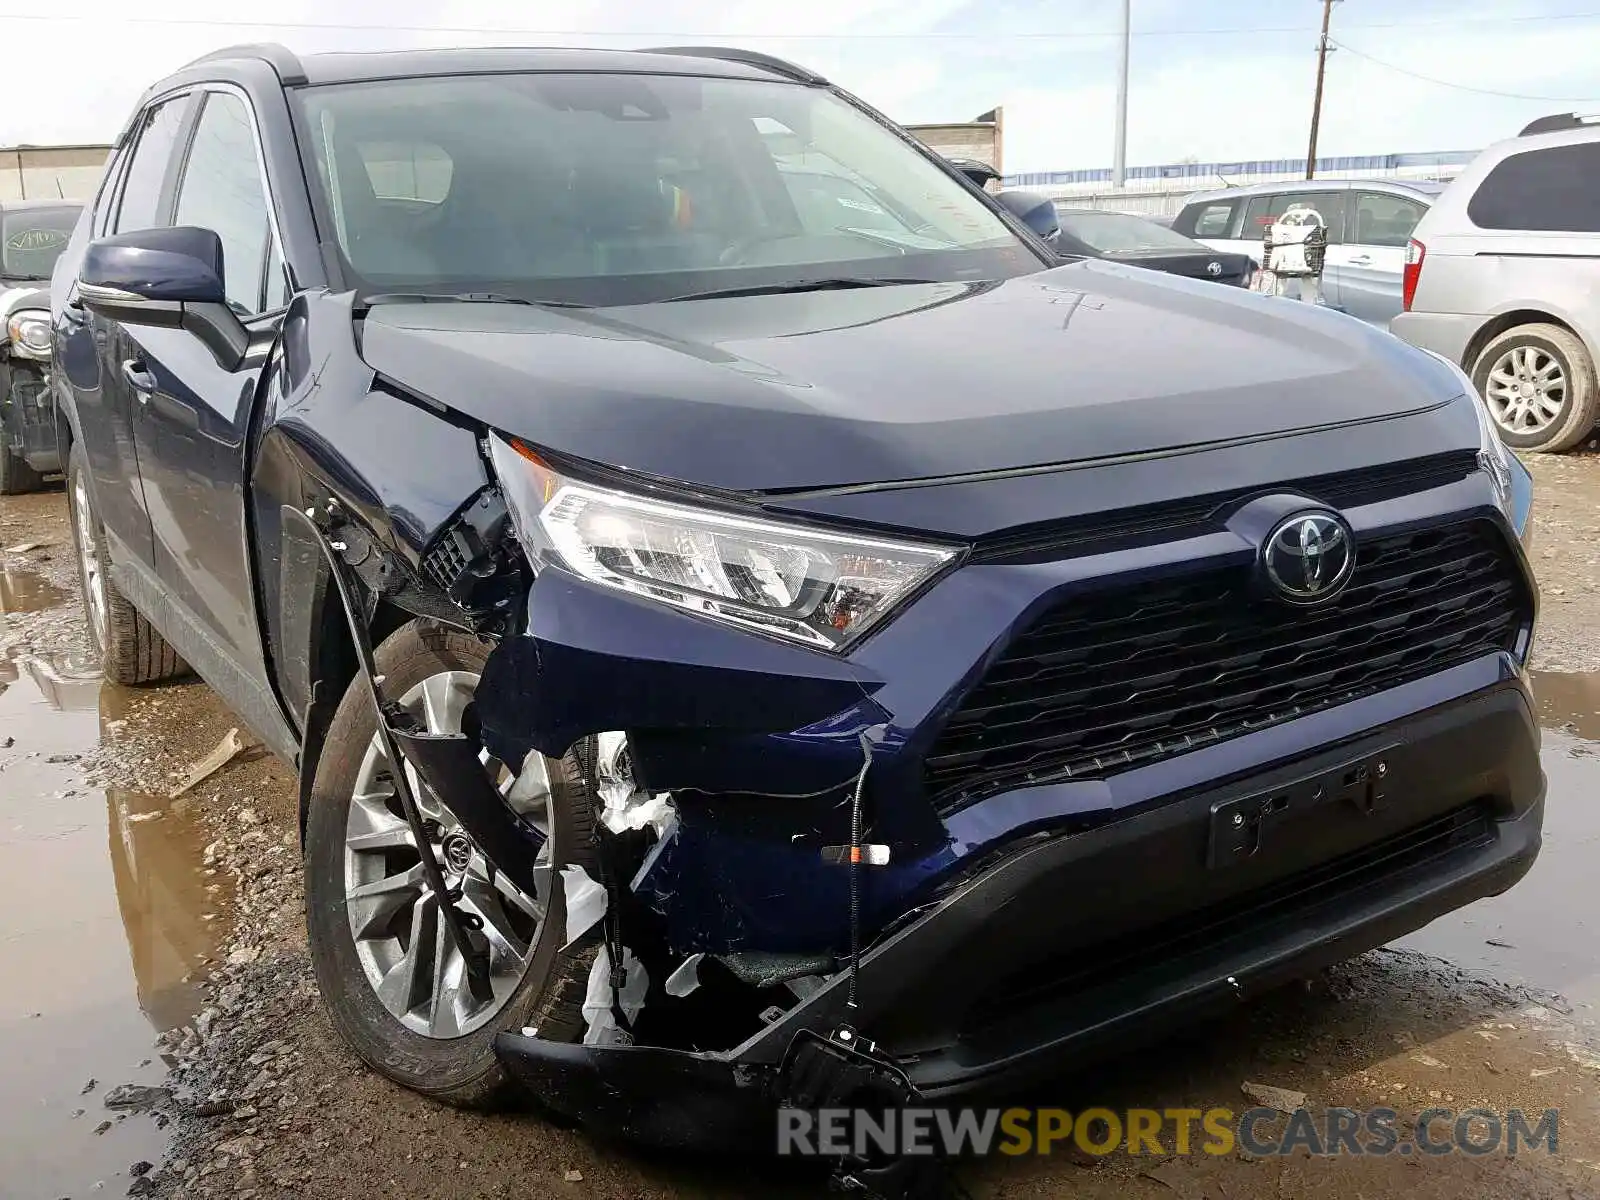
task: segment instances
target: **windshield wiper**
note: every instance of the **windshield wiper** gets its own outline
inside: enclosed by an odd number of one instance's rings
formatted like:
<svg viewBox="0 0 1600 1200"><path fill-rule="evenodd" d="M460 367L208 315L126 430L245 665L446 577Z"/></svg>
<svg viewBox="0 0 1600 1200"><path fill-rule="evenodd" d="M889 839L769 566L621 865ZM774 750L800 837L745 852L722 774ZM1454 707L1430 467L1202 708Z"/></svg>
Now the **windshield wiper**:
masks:
<svg viewBox="0 0 1600 1200"><path fill-rule="evenodd" d="M935 280L912 278L841 277L813 280L792 280L763 285L751 285L684 294L665 298L664 303L721 298L731 298L777 294L925 284L940 282Z"/></svg>
<svg viewBox="0 0 1600 1200"><path fill-rule="evenodd" d="M549 299L533 299L495 292L435 293L413 293L396 292L375 294L361 298L360 305L368 307L383 304L440 302L510 304L551 308L586 309L594 306L573 301Z"/></svg>

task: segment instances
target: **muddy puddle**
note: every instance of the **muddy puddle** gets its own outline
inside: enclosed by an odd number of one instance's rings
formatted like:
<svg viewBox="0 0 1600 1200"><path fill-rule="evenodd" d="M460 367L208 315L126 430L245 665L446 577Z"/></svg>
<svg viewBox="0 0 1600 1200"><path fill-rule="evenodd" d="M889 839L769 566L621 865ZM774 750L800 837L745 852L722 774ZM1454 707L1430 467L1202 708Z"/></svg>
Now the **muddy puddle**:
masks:
<svg viewBox="0 0 1600 1200"><path fill-rule="evenodd" d="M65 592L33 572L19 571L0 571L0 614L18 614L39 611L57 606L66 600Z"/></svg>
<svg viewBox="0 0 1600 1200"><path fill-rule="evenodd" d="M95 663L13 650L0 660L0 910L7 914L0 924L0 1198L123 1195L132 1163L159 1162L166 1137L150 1115L105 1107L106 1094L121 1083L160 1085L166 1070L155 1044L157 1033L185 1023L197 1009L199 972L226 931L226 914L215 899L222 891L201 869L203 836L197 822L159 797L87 785L81 758L97 746L108 723L118 720L129 694L100 681ZM13 612L65 600L63 593L25 577L0 575L0 609Z"/></svg>
<svg viewBox="0 0 1600 1200"><path fill-rule="evenodd" d="M1542 851L1531 872L1512 890L1452 913L1399 943L1508 982L1565 995L1579 1017L1600 1018L1600 964L1594 949L1600 945L1600 739L1600 674L1538 673L1533 680L1544 729L1542 759L1548 780Z"/></svg>

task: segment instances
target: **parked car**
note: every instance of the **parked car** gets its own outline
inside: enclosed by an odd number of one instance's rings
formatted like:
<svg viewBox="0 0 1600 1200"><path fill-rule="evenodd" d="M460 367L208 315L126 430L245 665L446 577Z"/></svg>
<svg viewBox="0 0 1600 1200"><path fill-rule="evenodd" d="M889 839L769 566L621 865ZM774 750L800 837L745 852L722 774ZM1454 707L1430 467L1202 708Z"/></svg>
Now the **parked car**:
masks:
<svg viewBox="0 0 1600 1200"><path fill-rule="evenodd" d="M1403 312L1392 321L1391 331L1411 343L1439 353L1467 370L1485 399L1503 440L1520 450L1565 451L1587 438L1600 420L1600 387L1595 372L1600 353L1600 123L1567 115L1537 120L1520 135L1483 150L1436 202L1413 233L1407 256Z"/></svg>
<svg viewBox="0 0 1600 1200"><path fill-rule="evenodd" d="M50 360L50 324L48 284L55 261L65 246L82 208L78 203L49 201L0 201L0 320L4 320L6 336L0 340L0 495L33 492L43 485L44 475L61 470L48 383Z"/></svg>
<svg viewBox="0 0 1600 1200"><path fill-rule="evenodd" d="M1258 262L1248 254L1219 251L1138 215L1107 211L1063 208L1056 213L1063 232L1062 253L1077 253L1189 277L1249 288Z"/></svg>
<svg viewBox="0 0 1600 1200"><path fill-rule="evenodd" d="M770 1144L772 1103L846 1094L942 1099L1031 1077L1375 946L1520 878L1538 849L1543 782L1526 673L1536 598L1525 554L1531 487L1456 367L1327 311L1096 260L1064 265L1005 209L884 118L807 69L742 51L469 50L297 57L273 46L210 54L150 88L121 137L52 297L71 513L86 609L111 679L144 684L192 667L300 774L310 955L333 1024L369 1065L409 1087L459 1104L490 1105L518 1079L560 1112L652 1142ZM918 223L916 246L806 220L763 133L780 125Z"/></svg>
<svg viewBox="0 0 1600 1200"><path fill-rule="evenodd" d="M1265 229L1292 205L1310 206L1321 214L1329 232L1322 288L1327 305L1384 328L1402 308L1402 278L1407 244L1413 230L1445 185L1424 181L1374 179L1368 180L1325 180L1263 184L1191 195L1171 227L1213 248L1260 257Z"/></svg>
<svg viewBox="0 0 1600 1200"><path fill-rule="evenodd" d="M1137 216L1099 210L1061 209L1051 197L1027 190L1014 189L998 192L996 200L1066 261L1097 259L1248 288L1257 265L1246 256L1221 253Z"/></svg>

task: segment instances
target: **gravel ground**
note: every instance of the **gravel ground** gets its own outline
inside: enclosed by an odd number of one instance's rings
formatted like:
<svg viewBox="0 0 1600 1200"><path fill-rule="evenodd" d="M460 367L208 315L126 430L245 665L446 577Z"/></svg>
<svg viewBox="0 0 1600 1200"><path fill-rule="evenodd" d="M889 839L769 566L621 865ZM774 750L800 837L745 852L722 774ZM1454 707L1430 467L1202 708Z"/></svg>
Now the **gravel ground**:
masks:
<svg viewBox="0 0 1600 1200"><path fill-rule="evenodd" d="M151 1111L174 1135L168 1157L150 1169L139 1163L104 1187L160 1196L458 1197L542 1195L620 1198L822 1195L821 1179L769 1164L642 1155L528 1113L489 1116L451 1110L390 1085L364 1068L336 1039L319 1005L305 949L293 774L286 765L267 757L232 764L195 789L187 802L208 831L203 867L231 893L231 934L211 964L202 1007L186 1025L161 1037L174 1068ZM1225 1157L1093 1158L1080 1153L965 1165L960 1179L977 1196L1279 1197L1283 1196L1600 1197L1600 1059L1593 1053L1595 1013L1552 992L1510 984L1411 952L1372 953L1305 984L1253 1000L1230 1019L1187 1031L1174 1042L1062 1080L1030 1099L1054 1106L1249 1107L1240 1083L1253 1079L1308 1093L1310 1106L1390 1104L1404 1111L1434 1104L1563 1109L1562 1150L1556 1157L1336 1160ZM1593 619L1600 580L1600 456L1531 459L1538 486L1535 560L1545 598L1535 666L1568 672L1600 670L1600 630ZM202 683L131 692L98 751L82 763L90 781L162 793L238 723ZM31 572L66 592L75 591L62 495L0 499L0 548L41 541L46 548L4 555L6 571ZM10 617L0 629L0 656L22 647L65 654L83 652L81 617L76 603Z"/></svg>

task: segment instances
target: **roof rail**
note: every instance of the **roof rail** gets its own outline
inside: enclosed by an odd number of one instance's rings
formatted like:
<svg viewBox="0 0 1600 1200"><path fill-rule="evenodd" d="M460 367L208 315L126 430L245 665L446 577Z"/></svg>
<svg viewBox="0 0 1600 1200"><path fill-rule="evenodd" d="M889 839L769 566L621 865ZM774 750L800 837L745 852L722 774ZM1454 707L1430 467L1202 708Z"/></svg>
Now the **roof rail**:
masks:
<svg viewBox="0 0 1600 1200"><path fill-rule="evenodd" d="M266 62L274 69L283 84L289 86L302 85L308 82L303 66L296 54L281 44L265 42L233 45L210 52L185 65L189 67L209 62L232 59L252 59Z"/></svg>
<svg viewBox="0 0 1600 1200"><path fill-rule="evenodd" d="M1518 136L1526 136L1577 129L1600 123L1600 115L1590 114L1565 113L1551 115L1539 118L1531 122L1520 131Z"/></svg>
<svg viewBox="0 0 1600 1200"><path fill-rule="evenodd" d="M711 46L648 47L644 52L721 60L761 68L794 80L809 84L822 84L828 82L823 76L783 59L757 52L735 48Z"/></svg>

